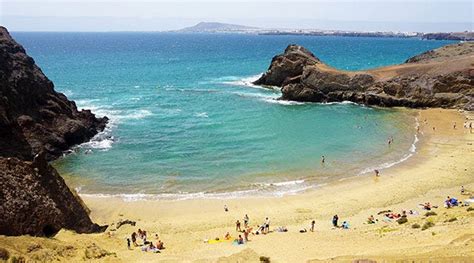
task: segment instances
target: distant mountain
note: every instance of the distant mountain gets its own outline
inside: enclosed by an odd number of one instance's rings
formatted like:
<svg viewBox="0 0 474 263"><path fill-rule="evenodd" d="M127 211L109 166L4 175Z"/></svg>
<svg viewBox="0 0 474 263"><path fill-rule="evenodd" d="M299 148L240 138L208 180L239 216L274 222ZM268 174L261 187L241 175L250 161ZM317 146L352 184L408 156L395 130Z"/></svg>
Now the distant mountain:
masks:
<svg viewBox="0 0 474 263"><path fill-rule="evenodd" d="M197 24L196 25L178 30L176 31L178 32L201 33L227 33L225 32L240 33L238 32L247 33L252 32L260 30L259 28L255 27L246 26L233 24L220 23L216 22L201 22Z"/></svg>

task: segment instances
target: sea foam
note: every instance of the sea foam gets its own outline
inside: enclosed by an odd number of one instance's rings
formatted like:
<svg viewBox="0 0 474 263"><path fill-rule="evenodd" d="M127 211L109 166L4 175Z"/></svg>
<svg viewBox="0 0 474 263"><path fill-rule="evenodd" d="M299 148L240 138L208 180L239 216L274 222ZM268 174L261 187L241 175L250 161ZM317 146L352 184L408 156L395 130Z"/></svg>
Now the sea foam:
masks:
<svg viewBox="0 0 474 263"><path fill-rule="evenodd" d="M225 192L218 192L214 193L210 192L183 192L171 193L149 194L142 193L126 194L110 194L98 193L96 194L82 193L82 187L75 189L82 197L102 198L118 198L128 202L150 200L182 200L205 199L233 199L253 197L255 198L276 197L280 197L298 194L313 188L321 186L322 185L306 184L304 180L293 180L295 181L290 181L271 183L255 183L251 185L252 189Z"/></svg>

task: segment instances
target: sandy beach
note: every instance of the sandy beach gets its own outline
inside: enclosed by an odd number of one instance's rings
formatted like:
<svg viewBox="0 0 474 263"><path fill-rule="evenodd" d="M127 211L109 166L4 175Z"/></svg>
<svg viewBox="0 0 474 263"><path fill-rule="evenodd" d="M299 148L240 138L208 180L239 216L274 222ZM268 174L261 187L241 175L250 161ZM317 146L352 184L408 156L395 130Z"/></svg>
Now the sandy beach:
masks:
<svg viewBox="0 0 474 263"><path fill-rule="evenodd" d="M98 260L104 262L259 262L260 256L270 257L271 262L344 262L360 259L368 259L387 262L401 260L427 261L470 262L474 261L474 211L467 211L467 207L443 208L445 196L453 196L462 201L474 194L474 134L462 127L467 117L472 120L474 116L454 110L428 109L419 111L420 131L416 154L405 162L380 172L380 178L371 174L351 177L298 195L270 198L208 199L173 201L139 201L127 202L117 198L82 197L91 212L91 217L97 223L111 225L104 234L77 234L63 229L52 239L23 236L17 237L0 236L0 244L13 255L43 261L57 260L67 262ZM206 243L205 239L223 238L227 231L235 238L241 233L235 231L235 220L242 220L246 213L250 218L250 224L254 229L268 217L271 221L271 230L283 225L288 228L288 232L272 232L266 235L249 235L250 241L243 245L234 245L230 242ZM139 228L147 230L149 240L155 242L155 233L164 243L166 248L158 254L140 251L140 247L127 249L126 238ZM408 215L406 224L385 221L378 211L391 210L399 214L403 210L415 210L419 215ZM351 229L332 228L331 218L336 214L340 217L339 222L348 221ZM428 218L419 204L429 202L440 207L432 210L437 214ZM136 221L136 226L125 225L116 230L116 222L126 219ZM430 229L412 228L413 224L423 225L428 221L435 223ZM315 220L315 232L299 233L299 229L309 229L311 220ZM373 214L379 222L367 225L367 218ZM461 185L471 194L460 195ZM224 212L224 205L228 205L229 211ZM453 128L454 121L458 127Z"/></svg>

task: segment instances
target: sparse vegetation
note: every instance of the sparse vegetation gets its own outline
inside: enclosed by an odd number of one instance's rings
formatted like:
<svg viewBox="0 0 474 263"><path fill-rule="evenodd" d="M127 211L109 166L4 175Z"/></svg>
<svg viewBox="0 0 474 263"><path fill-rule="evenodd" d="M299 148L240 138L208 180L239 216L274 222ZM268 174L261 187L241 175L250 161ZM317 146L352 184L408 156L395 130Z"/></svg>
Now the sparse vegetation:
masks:
<svg viewBox="0 0 474 263"><path fill-rule="evenodd" d="M425 230L434 226L436 224L432 223L434 222L428 221L424 223L422 227L422 230Z"/></svg>
<svg viewBox="0 0 474 263"><path fill-rule="evenodd" d="M445 220L445 222L452 222L457 221L457 218L456 217L452 217L452 218Z"/></svg>
<svg viewBox="0 0 474 263"><path fill-rule="evenodd" d="M419 224L416 223L412 225L413 230L414 229L417 229L421 227Z"/></svg>
<svg viewBox="0 0 474 263"><path fill-rule="evenodd" d="M5 248L0 248L0 260L6 260L4 261L8 260L10 255L9 254L8 250L4 249Z"/></svg>
<svg viewBox="0 0 474 263"><path fill-rule="evenodd" d="M425 213L425 217L434 216L438 215L437 214L437 213L433 211L430 211Z"/></svg>
<svg viewBox="0 0 474 263"><path fill-rule="evenodd" d="M27 252L30 253L38 250L42 248L41 245L37 244L32 244L27 247Z"/></svg>
<svg viewBox="0 0 474 263"><path fill-rule="evenodd" d="M93 244L88 246L85 251L85 259L97 259L108 256L113 255L115 255L115 253L111 253L99 247L94 243Z"/></svg>
<svg viewBox="0 0 474 263"><path fill-rule="evenodd" d="M10 259L10 262L13 263L24 263L26 262L25 258L21 256L17 257L16 256L12 256Z"/></svg>
<svg viewBox="0 0 474 263"><path fill-rule="evenodd" d="M398 225L399 224L403 224L408 222L408 220L406 216L404 216L402 217L397 220Z"/></svg>

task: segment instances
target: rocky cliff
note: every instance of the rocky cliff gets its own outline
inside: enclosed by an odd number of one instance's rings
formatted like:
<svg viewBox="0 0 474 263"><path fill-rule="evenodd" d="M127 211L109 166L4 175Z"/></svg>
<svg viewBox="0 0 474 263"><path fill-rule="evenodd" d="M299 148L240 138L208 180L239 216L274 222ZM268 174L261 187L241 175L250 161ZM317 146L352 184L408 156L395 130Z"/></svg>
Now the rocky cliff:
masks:
<svg viewBox="0 0 474 263"><path fill-rule="evenodd" d="M326 65L305 48L295 45L288 46L283 54L274 57L268 70L254 84L281 87L282 95L280 99L311 102L327 102L350 101L362 104L391 107L395 106L414 107L438 107L474 110L474 43L467 42L458 44L449 45L442 48L424 53L409 59L403 64L362 71L341 71Z"/></svg>
<svg viewBox="0 0 474 263"><path fill-rule="evenodd" d="M52 160L74 145L88 140L105 127L107 118L97 118L88 110L78 111L74 102L67 99L65 95L54 91L53 83L44 75L33 59L26 54L24 48L13 40L9 33L4 27L0 27L0 156L11 156L26 160L31 160L33 156L41 151L45 152L48 160Z"/></svg>
<svg viewBox="0 0 474 263"><path fill-rule="evenodd" d="M64 94L54 91L53 83L44 75L33 59L26 54L22 46L15 42L5 28L0 27L0 215L0 234L11 235L53 235L63 227L82 233L96 232L104 230L90 220L87 210L80 199L73 194L56 171L47 161L55 159L72 146L87 141L105 127L108 118L97 118L88 110L79 111L73 101L69 101Z"/></svg>
<svg viewBox="0 0 474 263"><path fill-rule="evenodd" d="M50 236L55 234L62 228L72 229L79 233L84 233L99 232L105 229L92 222L88 215L87 210L79 199L75 197L62 178L53 167L48 164L44 156L39 155L31 162L25 161L14 158L8 158L0 157L0 234L7 235L19 235Z"/></svg>

